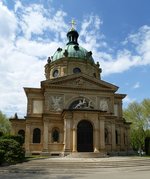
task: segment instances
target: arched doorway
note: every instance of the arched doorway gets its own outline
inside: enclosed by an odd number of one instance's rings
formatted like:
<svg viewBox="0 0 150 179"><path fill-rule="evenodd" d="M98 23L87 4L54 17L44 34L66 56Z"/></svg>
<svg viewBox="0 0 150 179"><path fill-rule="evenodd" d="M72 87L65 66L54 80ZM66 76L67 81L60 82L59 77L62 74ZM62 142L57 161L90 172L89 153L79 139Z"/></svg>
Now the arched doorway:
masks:
<svg viewBox="0 0 150 179"><path fill-rule="evenodd" d="M77 151L80 152L93 152L93 127L91 123L90 122L86 120L83 120L79 122L77 126Z"/></svg>

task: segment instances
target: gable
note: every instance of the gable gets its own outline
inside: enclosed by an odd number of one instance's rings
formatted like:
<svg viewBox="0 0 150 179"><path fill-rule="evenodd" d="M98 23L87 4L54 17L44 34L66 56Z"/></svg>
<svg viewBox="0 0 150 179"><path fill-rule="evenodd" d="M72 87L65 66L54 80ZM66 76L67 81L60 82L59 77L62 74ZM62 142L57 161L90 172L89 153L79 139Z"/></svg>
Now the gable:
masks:
<svg viewBox="0 0 150 179"><path fill-rule="evenodd" d="M75 74L64 77L62 77L50 80L43 81L42 80L41 85L47 87L57 86L63 88L61 87L74 88L90 89L92 90L98 90L115 91L113 92L117 91L118 87L112 84L106 82L102 80L97 79L81 73L82 74Z"/></svg>

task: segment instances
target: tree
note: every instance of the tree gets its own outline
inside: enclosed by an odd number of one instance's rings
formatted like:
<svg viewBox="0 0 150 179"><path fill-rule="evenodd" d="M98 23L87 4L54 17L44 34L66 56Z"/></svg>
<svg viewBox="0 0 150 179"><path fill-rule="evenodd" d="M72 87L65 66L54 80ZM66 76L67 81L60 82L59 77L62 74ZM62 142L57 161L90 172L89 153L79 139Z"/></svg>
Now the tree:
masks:
<svg viewBox="0 0 150 179"><path fill-rule="evenodd" d="M5 114L3 114L0 110L0 135L4 134L8 134L10 131L11 125L8 119Z"/></svg>
<svg viewBox="0 0 150 179"><path fill-rule="evenodd" d="M131 125L131 129L130 133L131 137L131 144L133 148L134 149L136 150L144 148L144 144L145 138L149 136L150 134L150 99L145 99L140 103L134 102L129 104L129 105L124 111L124 118L128 121L132 123Z"/></svg>

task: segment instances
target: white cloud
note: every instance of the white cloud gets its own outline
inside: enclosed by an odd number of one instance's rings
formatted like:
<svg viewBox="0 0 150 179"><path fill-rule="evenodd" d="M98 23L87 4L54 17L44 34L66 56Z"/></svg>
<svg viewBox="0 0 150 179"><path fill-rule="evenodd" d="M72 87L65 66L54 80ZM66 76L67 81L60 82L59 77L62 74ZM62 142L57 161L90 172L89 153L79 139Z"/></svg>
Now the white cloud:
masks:
<svg viewBox="0 0 150 179"><path fill-rule="evenodd" d="M23 7L22 4L19 0L17 0L14 7L14 10L16 13L18 9Z"/></svg>
<svg viewBox="0 0 150 179"><path fill-rule="evenodd" d="M2 4L4 3L0 2L0 26L1 24L0 29L0 47L3 47L6 42L10 43L12 41L15 39L15 36L17 28L17 21L13 12L9 11L7 7Z"/></svg>
<svg viewBox="0 0 150 179"><path fill-rule="evenodd" d="M24 35L27 39L31 39L32 35L37 35L39 36L45 34L48 29L50 33L51 32L52 32L56 33L54 35L58 34L59 33L61 39L62 37L63 39L64 35L62 32L67 29L67 26L65 22L64 23L64 18L66 15L65 11L59 10L54 13L53 11L52 13L50 9L46 9L42 6L44 5L36 4L31 4L31 5L27 7L22 6L18 6L21 8L21 14L19 11L19 16L16 16L19 18L20 24L21 29Z"/></svg>
<svg viewBox="0 0 150 179"><path fill-rule="evenodd" d="M1 48L0 53L0 93L1 91L0 100L0 110L4 111L7 115L12 116L14 112L18 112L19 116L24 116L26 112L26 97L22 87L40 87L40 81L45 80L44 73L44 66L46 63L47 57L53 54L59 46L62 46L62 41L58 42L59 39L63 38L65 30L64 30L67 26L64 22L64 18L66 13L60 10L52 14L47 14L48 10L43 8L43 6L36 4L29 6L26 8L18 1L17 1L14 12L9 10L4 4L0 3L0 36L1 40L0 44ZM57 34L53 41L42 38L41 34L46 34L48 30L55 35ZM33 39L34 35L39 35L36 37ZM60 28L60 23L62 25ZM62 20L62 23L59 22ZM49 26L52 25L52 27Z"/></svg>
<svg viewBox="0 0 150 179"><path fill-rule="evenodd" d="M140 82L136 82L133 86L134 89L140 88Z"/></svg>
<svg viewBox="0 0 150 179"><path fill-rule="evenodd" d="M150 27L148 26L144 26L140 28L137 33L131 34L130 34L126 40L126 45L128 44L132 45L132 49L125 48L116 52L116 53L113 52L105 54L101 53L97 50L96 53L97 59L101 59L99 61L103 69L103 75L109 75L113 73L121 73L130 69L131 68L139 66L148 65L150 65ZM109 60L105 59L109 56Z"/></svg>
<svg viewBox="0 0 150 179"><path fill-rule="evenodd" d="M115 51L109 47L105 40L105 36L100 32L102 23L102 20L98 17L92 15L86 18L85 18L81 26L80 39L80 44L88 50L90 50L93 52L93 56L95 60L95 61L99 61L100 64L103 71L102 75L104 76L109 75L113 73L121 73L130 69L131 68L143 65L150 65L150 27L148 26L144 26L139 29L137 33L131 34L127 37L124 44L124 48L119 50ZM132 45L132 49L127 47L128 44ZM99 23L94 23L94 22L98 22ZM120 45L122 44L121 42Z"/></svg>

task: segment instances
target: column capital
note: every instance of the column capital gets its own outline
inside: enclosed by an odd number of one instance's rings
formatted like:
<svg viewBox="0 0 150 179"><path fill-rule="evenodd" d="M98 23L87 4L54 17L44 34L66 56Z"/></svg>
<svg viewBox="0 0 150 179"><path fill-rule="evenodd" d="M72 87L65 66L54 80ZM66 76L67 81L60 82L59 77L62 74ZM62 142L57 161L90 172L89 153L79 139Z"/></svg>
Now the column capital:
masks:
<svg viewBox="0 0 150 179"><path fill-rule="evenodd" d="M66 112L63 117L65 119L72 119L73 115L72 112Z"/></svg>
<svg viewBox="0 0 150 179"><path fill-rule="evenodd" d="M43 122L45 123L49 123L50 119L49 121L49 118L43 118Z"/></svg>
<svg viewBox="0 0 150 179"><path fill-rule="evenodd" d="M98 120L102 121L106 119L105 118L104 116L100 116L99 115Z"/></svg>

